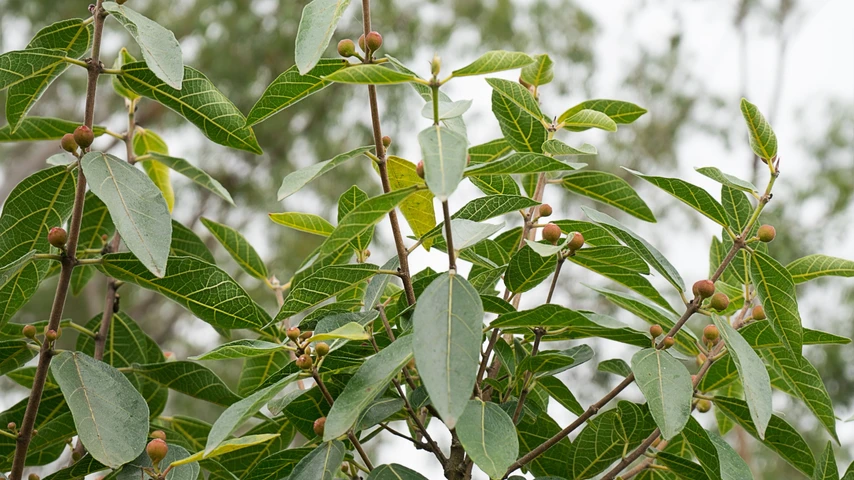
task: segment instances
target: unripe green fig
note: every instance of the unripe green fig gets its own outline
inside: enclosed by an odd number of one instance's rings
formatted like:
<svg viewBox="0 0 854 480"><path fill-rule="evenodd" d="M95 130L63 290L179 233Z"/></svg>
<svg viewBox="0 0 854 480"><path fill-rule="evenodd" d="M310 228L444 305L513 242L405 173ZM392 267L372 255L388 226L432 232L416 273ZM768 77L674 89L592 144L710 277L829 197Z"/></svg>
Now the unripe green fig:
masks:
<svg viewBox="0 0 854 480"><path fill-rule="evenodd" d="M296 366L303 370L311 368L313 364L312 358L308 355L304 354L298 357L295 361Z"/></svg>
<svg viewBox="0 0 854 480"><path fill-rule="evenodd" d="M325 428L326 418L327 417L321 417L317 419L316 419L313 424L313 429L315 433L319 436L323 436Z"/></svg>
<svg viewBox="0 0 854 480"><path fill-rule="evenodd" d="M718 340L719 336L719 332L718 328L714 325L710 324L705 327L704 326L703 335L706 340L710 342L714 342Z"/></svg>
<svg viewBox="0 0 854 480"><path fill-rule="evenodd" d="M290 340L295 341L300 337L300 329L297 327L291 327L286 330L286 335Z"/></svg>
<svg viewBox="0 0 854 480"><path fill-rule="evenodd" d="M37 332L35 327L32 325L25 325L22 330L23 335L27 338L32 339L36 338L35 337Z"/></svg>
<svg viewBox="0 0 854 480"><path fill-rule="evenodd" d="M320 357L327 355L329 353L330 349L328 344L324 342L318 342L315 346L315 350L316 354Z"/></svg>
<svg viewBox="0 0 854 480"><path fill-rule="evenodd" d="M34 473L32 473L28 475L28 480L40 480L40 476Z"/></svg>
<svg viewBox="0 0 854 480"><path fill-rule="evenodd" d="M366 37L365 42L368 48L371 52L375 52L379 50L383 43L383 39L380 33L376 31L371 31Z"/></svg>
<svg viewBox="0 0 854 480"><path fill-rule="evenodd" d="M151 440L146 447L146 451L151 461L155 466L159 464L168 453L168 446L164 440L156 438Z"/></svg>
<svg viewBox="0 0 854 480"><path fill-rule="evenodd" d="M761 242L767 243L773 241L776 236L776 231L774 227L766 224L759 227L757 232L757 236Z"/></svg>
<svg viewBox="0 0 854 480"><path fill-rule="evenodd" d="M52 342L57 340L58 339L58 335L56 331L52 329L50 331L49 329L45 335L45 339Z"/></svg>
<svg viewBox="0 0 854 480"><path fill-rule="evenodd" d="M583 235L578 232L574 232L572 237L568 243L569 250L574 251L581 249L585 241Z"/></svg>
<svg viewBox="0 0 854 480"><path fill-rule="evenodd" d="M343 39L338 43L337 48L339 55L345 58L351 57L356 54L355 44L352 40L348 39Z"/></svg>
<svg viewBox="0 0 854 480"><path fill-rule="evenodd" d="M84 149L89 147L93 143L94 139L94 134L90 128L84 125L76 128L73 134L73 138L78 146Z"/></svg>
<svg viewBox="0 0 854 480"><path fill-rule="evenodd" d="M562 233L560 227L552 223L548 223L543 229L542 234L542 238L555 246L560 239Z"/></svg>
<svg viewBox="0 0 854 480"><path fill-rule="evenodd" d="M729 305L730 300L727 295L722 292L718 292L713 295L709 303L709 306L714 309L720 311L725 310Z"/></svg>
<svg viewBox="0 0 854 480"><path fill-rule="evenodd" d="M365 39L365 35L363 34L359 37L357 42L361 50L364 52L366 51Z"/></svg>
<svg viewBox="0 0 854 480"><path fill-rule="evenodd" d="M764 320L766 317L767 319L766 314L762 305L757 305L753 308L752 313L752 318L755 320Z"/></svg>
<svg viewBox="0 0 854 480"><path fill-rule="evenodd" d="M67 241L68 236L66 231L61 227L54 227L49 230L48 236L48 240L51 245L57 248L64 249Z"/></svg>
<svg viewBox="0 0 854 480"><path fill-rule="evenodd" d="M694 295L699 297L703 299L711 297L715 292L715 287L714 283L710 280L698 280L693 286L692 290Z"/></svg>
<svg viewBox="0 0 854 480"><path fill-rule="evenodd" d="M74 138L74 135L69 133L64 135L61 140L60 144L62 149L70 153L74 153L78 150L78 146Z"/></svg>
<svg viewBox="0 0 854 480"><path fill-rule="evenodd" d="M548 204L542 204L539 208L539 216L542 217L548 217L552 215L553 211L552 207Z"/></svg>
<svg viewBox="0 0 854 480"><path fill-rule="evenodd" d="M663 334L663 328L659 325L655 324L655 325L650 326L649 330L650 334L653 338L656 338Z"/></svg>
<svg viewBox="0 0 854 480"><path fill-rule="evenodd" d="M711 403L709 400L705 399L699 399L696 406L698 411L701 413L705 413L711 410Z"/></svg>

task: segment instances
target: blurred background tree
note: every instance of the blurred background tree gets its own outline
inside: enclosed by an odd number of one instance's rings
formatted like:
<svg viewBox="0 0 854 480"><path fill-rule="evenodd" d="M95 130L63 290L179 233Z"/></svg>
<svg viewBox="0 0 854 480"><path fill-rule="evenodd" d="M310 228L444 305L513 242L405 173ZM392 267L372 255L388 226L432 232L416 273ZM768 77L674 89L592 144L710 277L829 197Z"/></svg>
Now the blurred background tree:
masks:
<svg viewBox="0 0 854 480"><path fill-rule="evenodd" d="M556 81L543 91L549 103L570 106L582 98L615 97L635 102L650 111L640 122L611 136L588 134L578 137L597 146L600 154L587 161L619 174L621 165L652 173L715 164L751 179L757 172L739 121L738 98L745 94L763 108L781 139L782 172L777 198L765 216L782 233L771 247L784 260L818 252L851 258L854 181L854 33L839 18L854 15L852 4L843 0L614 1L576 0L375 0L373 24L384 36L383 51L422 71L436 52L451 69L485 50L502 49L549 54L555 62ZM238 227L261 252L273 273L286 280L316 245L318 238L277 227L266 220L266 212L300 210L335 218L335 193L357 183L373 195L380 191L370 164L351 162L314 184L314 189L279 204L274 194L286 173L371 141L369 126L361 112L368 104L362 90L334 84L323 95L313 96L254 128L265 155L254 156L202 142L199 131L155 102L143 102L136 122L165 136L172 152L203 167L232 193L236 209L175 177L175 218L211 240L197 220L203 216ZM202 70L243 112L248 112L270 81L293 64L294 39L304 1L262 0L132 0L132 6L172 30L180 40L187 64ZM720 233L654 191L640 187L662 224L673 225L672 232L638 226L638 231L658 245L688 279L706 276L709 237ZM145 291L127 289L122 305L163 347L181 358L203 351L215 332L182 310ZM0 0L0 51L21 48L39 28L61 18L87 15L85 1ZM817 281L800 305L808 326L854 337L854 283L830 289ZM383 131L394 139L394 152L417 161L414 141L422 100L407 86L380 89ZM854 409L854 348L845 346L806 352L822 374L838 413L847 418ZM0 199L24 177L41 168L58 144L0 144ZM85 73L72 68L64 81L50 88L31 114L81 119ZM797 478L797 474L736 428L730 438L750 462L757 479ZM471 143L490 140L478 132L480 123L494 123L483 84L461 82L450 86L453 98L476 98L475 107L466 116ZM826 439L803 405L777 393L775 407L810 435L816 452ZM102 80L95 122L122 132L125 121L122 102ZM80 322L100 312L104 291L103 280L97 279L69 304L68 316ZM223 265L263 304L274 310L274 296L263 284L241 273L212 240L209 245ZM601 301L580 283L602 281L582 274L561 286L561 299L578 307ZM38 320L54 289L49 283L18 316L17 322ZM350 8L333 39L357 38L362 28L358 9ZM104 54L108 64L122 45L136 46L109 21ZM561 196L547 197L559 218L581 218L581 210ZM388 232L381 226L372 248L377 264L391 256ZM583 388L576 392L583 404L598 399L613 379L599 373L595 378L602 390ZM841 461L851 461L854 425L840 425ZM22 389L0 383L0 405L7 406L27 393ZM794 61L812 55L825 70L810 74ZM621 347L602 343L597 350L598 361L620 355ZM172 393L169 411L189 409L191 400ZM210 365L236 382L229 363ZM572 370L571 378L590 378L591 368ZM217 408L205 403L210 421L219 414ZM105 149L114 147L106 137L94 146Z"/></svg>

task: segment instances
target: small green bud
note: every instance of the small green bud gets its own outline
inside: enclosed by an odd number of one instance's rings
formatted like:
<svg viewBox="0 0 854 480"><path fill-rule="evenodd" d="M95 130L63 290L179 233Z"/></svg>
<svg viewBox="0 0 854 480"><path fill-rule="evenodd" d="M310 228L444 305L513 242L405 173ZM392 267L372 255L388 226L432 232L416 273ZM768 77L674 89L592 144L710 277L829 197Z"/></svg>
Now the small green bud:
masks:
<svg viewBox="0 0 854 480"><path fill-rule="evenodd" d="M584 244L584 238L582 234L578 232L574 232L572 237L568 243L568 248L572 251L576 251L582 248Z"/></svg>
<svg viewBox="0 0 854 480"><path fill-rule="evenodd" d="M365 35L363 34L359 37L357 42L360 48L363 52L366 52L365 39Z"/></svg>
<svg viewBox="0 0 854 480"><path fill-rule="evenodd" d="M351 57L356 55L355 44L352 40L348 39L343 39L338 43L337 48L339 55L345 58Z"/></svg>
<svg viewBox="0 0 854 480"><path fill-rule="evenodd" d="M752 313L752 318L755 320L762 320L766 318L766 314L762 305L757 305L753 308Z"/></svg>
<svg viewBox="0 0 854 480"><path fill-rule="evenodd" d="M371 31L366 37L365 42L368 48L371 52L375 52L379 50L383 43L383 39L380 33L376 31Z"/></svg>
<svg viewBox="0 0 854 480"><path fill-rule="evenodd" d="M436 77L439 73L441 68L441 60L439 56L435 54L431 61L430 66L431 64L431 74Z"/></svg>
<svg viewBox="0 0 854 480"><path fill-rule="evenodd" d="M559 226L553 223L548 223L543 229L542 234L542 238L547 241L554 245L560 240L562 232Z"/></svg>
<svg viewBox="0 0 854 480"><path fill-rule="evenodd" d="M714 309L720 311L725 310L729 305L730 300L727 295L722 292L718 292L713 295L709 303L709 306Z"/></svg>
<svg viewBox="0 0 854 480"><path fill-rule="evenodd" d="M304 354L298 357L295 361L296 366L303 370L311 368L313 364L312 358L308 355Z"/></svg>
<svg viewBox="0 0 854 480"><path fill-rule="evenodd" d="M328 354L330 349L328 344L324 342L320 342L315 345L315 350L316 354L320 357L324 356Z"/></svg>
<svg viewBox="0 0 854 480"><path fill-rule="evenodd" d="M758 230L757 235L760 241L766 243L773 241L776 236L776 231L774 227L770 225L761 225Z"/></svg>
<svg viewBox="0 0 854 480"><path fill-rule="evenodd" d="M702 299L708 298L712 296L715 291L715 287L714 283L710 280L698 280L693 286L692 290L694 295L698 296Z"/></svg>
<svg viewBox="0 0 854 480"><path fill-rule="evenodd" d="M73 138L80 147L84 149L89 147L93 143L94 139L94 134L90 128L84 125L76 128L73 134Z"/></svg>
<svg viewBox="0 0 854 480"><path fill-rule="evenodd" d="M48 240L51 245L55 247L60 249L64 249L67 241L68 236L66 231L61 227L54 227L49 230L48 236Z"/></svg>
<svg viewBox="0 0 854 480"><path fill-rule="evenodd" d="M326 418L327 417L321 417L317 419L316 419L313 424L313 429L315 433L319 436L323 436L325 428Z"/></svg>
<svg viewBox="0 0 854 480"><path fill-rule="evenodd" d="M719 332L718 328L714 325L710 324L703 328L703 335L706 340L710 342L716 342L719 338Z"/></svg>
<svg viewBox="0 0 854 480"><path fill-rule="evenodd" d="M146 452L151 460L152 464L157 465L164 459L168 452L168 446L164 440L159 438L155 438L149 442L146 448Z"/></svg>
<svg viewBox="0 0 854 480"><path fill-rule="evenodd" d="M34 339L37 333L36 328L32 325L25 325L22 330L23 335L27 338L32 339Z"/></svg>
<svg viewBox="0 0 854 480"><path fill-rule="evenodd" d="M552 215L553 211L552 207L548 204L542 204L539 208L539 216L542 217L548 217Z"/></svg>
<svg viewBox="0 0 854 480"><path fill-rule="evenodd" d="M649 331L652 338L656 338L663 334L663 329L660 325L656 324L651 326L650 325Z"/></svg>
<svg viewBox="0 0 854 480"><path fill-rule="evenodd" d="M711 408L711 403L709 400L705 399L699 399L696 405L697 409L700 413L707 413Z"/></svg>
<svg viewBox="0 0 854 480"><path fill-rule="evenodd" d="M74 138L74 135L69 133L64 135L61 140L60 144L62 149L70 153L74 153L78 150L78 146Z"/></svg>

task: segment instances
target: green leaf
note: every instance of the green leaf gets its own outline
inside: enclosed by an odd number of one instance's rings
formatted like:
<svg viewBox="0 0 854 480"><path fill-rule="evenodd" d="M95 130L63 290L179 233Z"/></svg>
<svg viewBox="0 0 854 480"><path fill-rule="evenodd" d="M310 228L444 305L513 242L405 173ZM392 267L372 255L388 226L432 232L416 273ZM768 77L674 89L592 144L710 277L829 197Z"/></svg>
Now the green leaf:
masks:
<svg viewBox="0 0 854 480"><path fill-rule="evenodd" d="M551 396L555 400L561 405L575 415L581 415L584 409L566 385L558 379L554 377L542 377L537 380L537 384Z"/></svg>
<svg viewBox="0 0 854 480"><path fill-rule="evenodd" d="M57 355L50 368L66 399L73 415L79 437L89 453L102 464L115 468L136 458L144 449L148 432L148 422L149 410L143 398L128 380L117 370L82 353L65 351Z"/></svg>
<svg viewBox="0 0 854 480"><path fill-rule="evenodd" d="M497 232L504 226L503 222L499 224L480 223L462 219L453 219L451 223L452 237L454 241L454 248L458 251L471 246L487 238Z"/></svg>
<svg viewBox="0 0 854 480"><path fill-rule="evenodd" d="M43 48L29 47L25 50L13 51L0 55L0 90L10 87L6 102L6 117L13 133L22 119L51 83L55 79L69 67L65 60L67 54L66 50L60 50L53 48Z"/></svg>
<svg viewBox="0 0 854 480"><path fill-rule="evenodd" d="M782 342L784 347L798 357L802 356L803 332L801 319L799 314L794 282L788 271L772 257L757 250L752 253L750 260L750 275L757 293L766 313L769 324Z"/></svg>
<svg viewBox="0 0 854 480"><path fill-rule="evenodd" d="M125 87L118 76L113 76L111 83L115 92L121 96L129 100L135 100L139 98L139 96ZM122 47L115 59L113 65L113 69L118 70L125 64L137 62L138 60L130 54L126 48Z"/></svg>
<svg viewBox="0 0 854 480"><path fill-rule="evenodd" d="M745 192L758 192L757 188L752 183L734 176L724 173L719 169L715 167L700 167L694 169L699 173L723 185Z"/></svg>
<svg viewBox="0 0 854 480"><path fill-rule="evenodd" d="M730 226L727 217L726 212L719 202L706 191L699 187L680 179L657 176L647 175L624 167L625 170L639 177L660 188L715 222L724 227Z"/></svg>
<svg viewBox="0 0 854 480"><path fill-rule="evenodd" d="M363 411L370 405L373 400L385 390L391 381L412 358L412 336L408 335L398 339L365 362L348 382L342 393L337 397L328 414L323 436L325 441L329 441L344 435L353 428Z"/></svg>
<svg viewBox="0 0 854 480"><path fill-rule="evenodd" d="M564 128L570 131L583 131L592 128L596 128L607 131L617 131L617 123L607 115L599 111L588 109L584 109L576 112L562 121Z"/></svg>
<svg viewBox="0 0 854 480"><path fill-rule="evenodd" d="M481 222L504 214L532 207L540 203L527 197L512 195L488 195L488 196L476 198L465 205L451 216L452 219L465 219L477 222ZM425 239L440 235L444 227L444 222L441 222L423 236ZM513 251L518 245L518 241L516 241Z"/></svg>
<svg viewBox="0 0 854 480"><path fill-rule="evenodd" d="M104 470L106 467L93 458L91 455L86 455L72 465L57 471L43 478L46 480L75 480L83 478L90 474Z"/></svg>
<svg viewBox="0 0 854 480"><path fill-rule="evenodd" d="M150 458L145 451L133 461L124 466L114 477L110 476L116 480L134 480L145 477L145 469L152 469L153 465ZM200 467L197 462L193 461L186 465L181 465L173 467L165 477L166 480L193 480L197 479L200 473ZM172 444L168 444L168 450L166 455L159 465L164 468L172 463L187 459L191 456L188 451L179 445Z"/></svg>
<svg viewBox="0 0 854 480"><path fill-rule="evenodd" d="M515 151L542 153L542 145L547 137L546 127L543 125L542 114L536 101L530 93L520 85L509 81L497 79L490 79L486 81L494 83L492 97L492 111L498 121L504 138Z"/></svg>
<svg viewBox="0 0 854 480"><path fill-rule="evenodd" d="M56 49L65 50L70 57L79 59L89 52L91 44L94 28L89 21L85 21L82 19L68 19L54 23L39 30L27 45L27 49L37 48Z"/></svg>
<svg viewBox="0 0 854 480"><path fill-rule="evenodd" d="M434 195L427 188L416 192L402 202L399 206L400 210L416 237L420 237L437 225L433 203ZM424 180L418 176L415 164L402 158L394 156L387 156L386 165L391 191L408 188L415 185L424 185Z"/></svg>
<svg viewBox="0 0 854 480"><path fill-rule="evenodd" d="M439 119L441 120L458 117L464 114L470 107L472 103L472 100L452 101L447 101L439 100ZM434 120L434 110L432 102L426 102L422 108L421 113L422 117L432 121Z"/></svg>
<svg viewBox="0 0 854 480"><path fill-rule="evenodd" d="M788 463L808 476L813 474L816 462L812 452L803 437L788 423L778 416L772 415L765 433L764 439L758 437L756 428L750 417L748 406L744 401L739 399L716 395L713 400L716 407L720 409L729 417L745 429L748 433L757 438L765 445L774 451Z"/></svg>
<svg viewBox="0 0 854 480"><path fill-rule="evenodd" d="M18 261L34 251L41 253L51 253L51 247L47 240L48 230L54 226L62 225L70 214L73 203L75 187L74 176L62 166L48 168L34 173L15 186L5 200L0 218L0 265L8 265ZM35 294L41 280L46 276L50 266L47 262L34 262L24 265L22 270L0 286L0 328Z"/></svg>
<svg viewBox="0 0 854 480"><path fill-rule="evenodd" d="M143 169L155 185L162 193L170 213L174 209L175 197L174 191L170 177L170 171L166 164L154 161L142 162ZM140 158L149 153L158 153L164 155L168 155L168 146L161 136L150 130L137 126L133 138L133 154Z"/></svg>
<svg viewBox="0 0 854 480"><path fill-rule="evenodd" d="M150 161L154 161L162 164L188 178L195 183L212 192L232 205L234 205L234 201L229 193L220 183L205 172L191 164L185 159L174 157L153 152L149 152L151 160L139 159L144 165Z"/></svg>
<svg viewBox="0 0 854 480"><path fill-rule="evenodd" d="M817 278L826 276L850 277L854 276L854 261L818 254L813 254L796 260L787 265L786 268L790 273L795 284L799 284Z"/></svg>
<svg viewBox="0 0 854 480"><path fill-rule="evenodd" d="M320 324L318 324L318 331L316 331L314 335L307 340L310 343L341 339L348 340L368 340L370 337L363 326L356 322L348 322L341 326L327 332L319 332L320 328Z"/></svg>
<svg viewBox="0 0 854 480"><path fill-rule="evenodd" d="M263 261L260 256L244 236L234 229L228 226L213 221L203 217L200 221L211 233L245 272L254 277L261 280L265 280L268 275L267 269Z"/></svg>
<svg viewBox="0 0 854 480"><path fill-rule="evenodd" d="M303 10L296 37L295 60L300 74L305 75L315 67L329 43L337 27L339 20L350 3L350 0L313 0L306 5Z"/></svg>
<svg viewBox="0 0 854 480"><path fill-rule="evenodd" d="M811 480L839 480L839 474L833 450L832 442L828 442L822 454L819 458L813 475Z"/></svg>
<svg viewBox="0 0 854 480"><path fill-rule="evenodd" d="M748 405L752 422L756 428L760 438L764 438L767 426L772 415L772 397L770 379L762 361L750 346L730 324L726 318L716 315L712 315L713 320L735 363L744 388L745 397Z"/></svg>
<svg viewBox="0 0 854 480"><path fill-rule="evenodd" d="M78 122L73 122L56 118L30 116L21 119L17 129L12 132L11 125L6 125L0 128L0 143L7 142L49 140L58 140L68 133L72 133L81 124ZM100 126L94 126L92 130L95 136L98 137L104 134L104 127Z"/></svg>
<svg viewBox="0 0 854 480"><path fill-rule="evenodd" d="M542 154L532 153L514 153L504 158L488 163L475 165L466 169L465 176L470 177L488 175L518 174L548 172L556 172L574 170L582 164L568 164L556 159Z"/></svg>
<svg viewBox="0 0 854 480"><path fill-rule="evenodd" d="M473 62L466 66L452 72L453 76L460 77L478 75L497 72L519 68L533 63L534 59L530 56L521 52L499 51L490 51L485 53Z"/></svg>
<svg viewBox="0 0 854 480"><path fill-rule="evenodd" d="M674 358L667 352L654 348L647 348L636 353L632 358L631 362L632 370L635 375L636 383L646 399L651 413L660 429L665 440L669 440L681 432L690 417L693 394L693 387L690 374L683 364Z"/></svg>
<svg viewBox="0 0 854 480"><path fill-rule="evenodd" d="M669 471L678 476L678 478L688 480L708 480L709 478L705 473L702 467L689 459L666 451L657 453L656 458L661 465L667 467Z"/></svg>
<svg viewBox="0 0 854 480"><path fill-rule="evenodd" d="M230 405L220 416L213 425L207 439L202 458L214 456L215 451L221 450L224 443L233 432L256 413L284 388L291 383L297 381L300 374L294 373L265 388L258 391L249 396Z"/></svg>
<svg viewBox="0 0 854 480"><path fill-rule="evenodd" d="M610 359L600 362L597 366L597 370L601 372L610 373L623 377L627 377L632 373L631 368L623 359Z"/></svg>
<svg viewBox="0 0 854 480"><path fill-rule="evenodd" d="M343 163L357 157L374 148L371 146L363 146L341 154L329 160L315 164L288 174L283 180L277 194L277 199L281 201L295 193L312 181Z"/></svg>
<svg viewBox="0 0 854 480"><path fill-rule="evenodd" d="M246 126L245 118L236 106L211 83L209 79L200 72L190 67L184 67L184 81L180 90L174 89L157 78L144 62L137 62L122 66L121 80L125 86L135 93L154 100L180 114L200 129L207 138L221 145L258 154L262 151L251 128Z"/></svg>
<svg viewBox="0 0 854 480"><path fill-rule="evenodd" d="M192 397L220 405L230 405L242 399L229 389L218 376L206 367L192 362L182 361L145 364L133 364L132 372L145 377L163 386Z"/></svg>
<svg viewBox="0 0 854 480"><path fill-rule="evenodd" d="M482 339L483 306L479 294L464 278L454 273L444 273L431 282L420 296L412 318L414 328L413 341L414 354L422 381L431 397L434 406L447 426L452 429L465 409L474 386Z"/></svg>
<svg viewBox="0 0 854 480"><path fill-rule="evenodd" d="M502 157L507 154L511 153L512 149L509 143L505 139L501 138L481 144L469 147L468 152L472 165L490 162Z"/></svg>
<svg viewBox="0 0 854 480"><path fill-rule="evenodd" d="M366 288L362 310L365 311L370 311L378 304L385 293L387 287L392 276L385 274L376 274L369 282ZM379 268L382 270L395 271L399 268L400 264L398 257L394 256Z"/></svg>
<svg viewBox="0 0 854 480"><path fill-rule="evenodd" d="M125 244L134 255L156 276L162 277L166 269L171 235L171 216L161 193L145 175L126 162L114 156L100 152L88 152L81 160L81 165L92 190L106 205L113 221Z"/></svg>
<svg viewBox="0 0 854 480"><path fill-rule="evenodd" d="M542 146L543 153L550 154L556 156L579 155L597 155L598 153L595 147L586 143L576 148L556 139L549 139L544 142Z"/></svg>
<svg viewBox="0 0 854 480"><path fill-rule="evenodd" d="M504 277L504 282L506 286L511 292L518 293L528 291L536 287L553 273L557 264L557 257L554 255L544 257L534 251L530 244L527 244L517 251L511 258Z"/></svg>
<svg viewBox="0 0 854 480"><path fill-rule="evenodd" d="M792 355L784 348L763 349L760 353L767 363L776 381L771 383L776 386L781 382L784 391L802 400L834 439L839 442L835 427L836 421L831 400L820 374L812 364L804 357L798 358Z"/></svg>
<svg viewBox="0 0 854 480"><path fill-rule="evenodd" d="M673 310L669 304L642 274L649 273L637 268L645 265L632 250L625 247L606 246L604 247L587 248L577 251L575 255L568 257L570 261L619 283L641 294L667 310ZM640 260L638 264L634 263Z"/></svg>
<svg viewBox="0 0 854 480"><path fill-rule="evenodd" d="M526 466L533 475L541 477L556 474L566 478L572 478L568 461L572 453L573 448L568 437L564 437L541 455L535 458ZM517 432L520 449L520 455L524 455L556 435L562 428L550 417L544 412L534 420L529 422L524 419L517 425Z"/></svg>
<svg viewBox="0 0 854 480"><path fill-rule="evenodd" d="M276 321L280 321L314 306L331 297L350 289L355 285L369 278L375 274L377 269L377 265L367 264L349 265L332 265L321 268L313 273L294 282L289 294L276 317Z"/></svg>
<svg viewBox="0 0 854 480"><path fill-rule="evenodd" d="M358 65L350 65L323 77L323 79L330 82L354 84L385 85L404 83L411 81L417 77L407 73L403 73L381 65L371 64L360 64Z"/></svg>
<svg viewBox="0 0 854 480"><path fill-rule="evenodd" d="M256 464L249 469L243 480L278 480L287 477L298 462L312 451L312 448L295 448L279 451L259 460Z"/></svg>
<svg viewBox="0 0 854 480"><path fill-rule="evenodd" d="M172 223L172 239L170 247L170 256L189 256L196 257L210 264L215 264L216 262L214 258L203 241L192 230L173 220Z"/></svg>
<svg viewBox="0 0 854 480"><path fill-rule="evenodd" d="M181 91L184 74L184 68L182 54L179 43L172 32L153 21L124 5L120 5L115 2L103 2L103 8L126 29L139 46L146 64L157 77L173 88Z"/></svg>
<svg viewBox="0 0 854 480"><path fill-rule="evenodd" d="M657 249L644 239L629 229L617 220L610 216L584 206L580 207L590 219L607 230L615 237L631 248L636 252L650 265L658 271L676 288L681 292L685 289L684 282L676 269Z"/></svg>
<svg viewBox="0 0 854 480"><path fill-rule="evenodd" d="M554 79L553 62L547 54L539 54L533 56L534 62L523 67L521 71L520 78L527 83L536 87L550 83Z"/></svg>
<svg viewBox="0 0 854 480"><path fill-rule="evenodd" d="M661 307L646 300L633 297L620 292L608 289L595 287L588 287L604 296L613 303L652 325L661 325L665 331L670 331L675 325L678 318L671 310L666 310ZM674 348L687 355L696 356L699 352L696 345L699 340L687 329L680 329L675 336L676 343Z"/></svg>
<svg viewBox="0 0 854 480"><path fill-rule="evenodd" d="M570 173L561 178L563 187L575 193L614 207L647 222L656 222L655 217L647 205L627 182L618 176L605 172L581 170Z"/></svg>
<svg viewBox="0 0 854 480"><path fill-rule="evenodd" d="M467 159L467 140L462 136L446 128L439 126L431 126L419 133L418 137L424 163L425 180L431 192L441 201L446 201L455 190L463 177Z"/></svg>
<svg viewBox="0 0 854 480"><path fill-rule="evenodd" d="M23 256L0 268L0 288L5 286L17 278L20 273L33 261L37 252L32 250L24 255Z"/></svg>
<svg viewBox="0 0 854 480"><path fill-rule="evenodd" d="M260 328L270 323L270 318L246 293L238 284L219 268L193 257L171 257L165 275L161 278L154 277L132 254L126 253L106 254L100 267L108 276L158 292L187 309L199 318L216 327L227 329L248 328Z"/></svg>
<svg viewBox="0 0 854 480"><path fill-rule="evenodd" d="M515 461L518 455L519 447L518 440L515 434L515 426L512 420L504 410L497 404L476 399L469 402L458 422L456 428L459 439L467 453L477 466L492 478L500 478L511 464Z"/></svg>
<svg viewBox="0 0 854 480"><path fill-rule="evenodd" d="M777 153L777 141L776 136L771 127L757 107L746 100L742 98L740 105L741 110L749 131L749 135L750 145L755 155L767 161L776 157Z"/></svg>
<svg viewBox="0 0 854 480"><path fill-rule="evenodd" d="M261 340L241 339L218 346L212 350L200 355L189 357L192 360L216 360L240 358L253 357L267 355L273 352L284 349L284 345Z"/></svg>
<svg viewBox="0 0 854 480"><path fill-rule="evenodd" d="M247 127L261 122L328 86L331 82L322 78L345 67L347 61L343 59L320 59L314 67L304 74L300 74L297 66L293 66L278 76L267 88L255 104L247 117Z"/></svg>
<svg viewBox="0 0 854 480"><path fill-rule="evenodd" d="M85 207L81 223L78 247L78 259L87 257L81 250L101 248L103 244L102 235L109 237L116 231L106 206L92 191L86 193L85 202ZM72 271L71 286L74 295L78 295L92 277L95 270L94 266L79 265Z"/></svg>
<svg viewBox="0 0 854 480"><path fill-rule="evenodd" d="M36 351L29 349L28 342L21 340L12 340L10 341L0 341L0 375L4 375L22 366L31 360L36 355Z"/></svg>
<svg viewBox="0 0 854 480"><path fill-rule="evenodd" d="M339 220L339 224L318 249L318 258L322 258L332 254L372 228L390 211L416 191L414 187L398 190L371 198L363 202L345 216Z"/></svg>
<svg viewBox="0 0 854 480"><path fill-rule="evenodd" d="M328 236L334 231L335 227L322 217L317 215L295 212L285 212L281 213L269 213L270 219L276 223L301 231L322 236Z"/></svg>
<svg viewBox="0 0 854 480"><path fill-rule="evenodd" d="M345 455L345 447L340 441L332 441L330 442L324 442L299 461L287 478L290 480L333 480L338 472L340 472L340 467Z"/></svg>
<svg viewBox="0 0 854 480"><path fill-rule="evenodd" d="M339 221L348 213L354 209L360 204L368 199L368 195L355 184L349 189L340 195L338 202L338 219ZM363 233L355 238L350 244L358 252L362 252L366 250L372 240L374 232L374 228L369 228Z"/></svg>
<svg viewBox="0 0 854 480"><path fill-rule="evenodd" d="M366 480L427 480L427 478L420 474L404 466L397 464L384 464L376 467L369 475Z"/></svg>
<svg viewBox="0 0 854 480"><path fill-rule="evenodd" d="M582 110L592 110L603 113L611 119L617 124L628 124L632 123L648 111L632 103L617 100L597 99L583 102L569 109L558 117L557 122L560 123L571 117Z"/></svg>
<svg viewBox="0 0 854 480"><path fill-rule="evenodd" d="M289 352L283 350L280 350L260 356L247 358L244 362L238 379L237 394L241 396L249 395L261 388L265 387L286 376L293 372L288 371L287 373L282 371L285 367L291 363ZM279 371L284 374L274 379L273 376Z"/></svg>

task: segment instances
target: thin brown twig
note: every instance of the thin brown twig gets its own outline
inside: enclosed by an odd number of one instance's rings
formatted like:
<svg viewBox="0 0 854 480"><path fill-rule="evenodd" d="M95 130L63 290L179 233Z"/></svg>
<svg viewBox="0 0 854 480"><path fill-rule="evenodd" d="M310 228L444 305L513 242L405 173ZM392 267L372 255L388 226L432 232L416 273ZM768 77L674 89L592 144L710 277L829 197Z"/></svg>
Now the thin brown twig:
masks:
<svg viewBox="0 0 854 480"><path fill-rule="evenodd" d="M57 330L61 320L73 270L76 264L76 251L79 239L86 189L86 180L82 169L78 169L78 177L66 248L67 253L61 261L61 268L47 328ZM16 443L16 448L9 480L21 480L27 455L48 373L50 362L53 355L51 342L43 342L39 355L39 361L33 381L33 385ZM84 124L91 129L94 122L94 111L98 76L101 72L100 51L105 15L101 7L103 0L98 0L92 13L94 17L94 32L91 58L89 62Z"/></svg>

